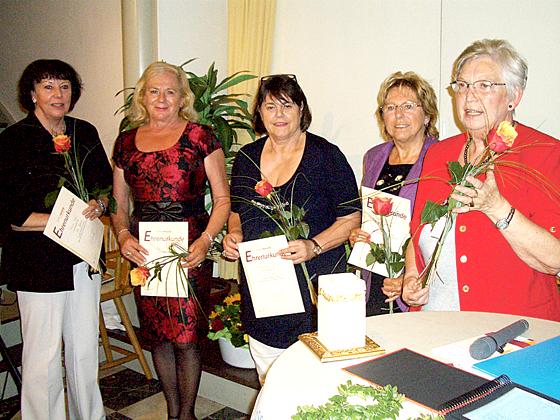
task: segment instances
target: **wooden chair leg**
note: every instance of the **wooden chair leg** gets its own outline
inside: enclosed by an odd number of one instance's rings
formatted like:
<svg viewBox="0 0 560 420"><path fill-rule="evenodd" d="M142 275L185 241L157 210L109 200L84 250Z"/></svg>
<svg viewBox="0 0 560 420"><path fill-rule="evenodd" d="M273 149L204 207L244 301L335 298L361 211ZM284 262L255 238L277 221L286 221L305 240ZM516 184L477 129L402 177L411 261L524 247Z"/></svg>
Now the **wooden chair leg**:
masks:
<svg viewBox="0 0 560 420"><path fill-rule="evenodd" d="M99 328L102 344L106 358L109 363L113 362L113 357L111 348L103 315L100 305L99 316Z"/></svg>
<svg viewBox="0 0 560 420"><path fill-rule="evenodd" d="M142 349L138 340L123 302L121 296L113 298L118 312L121 318L121 321L125 328L131 343L135 351L138 356L139 361L147 379L149 380L153 378L150 368L146 360Z"/></svg>

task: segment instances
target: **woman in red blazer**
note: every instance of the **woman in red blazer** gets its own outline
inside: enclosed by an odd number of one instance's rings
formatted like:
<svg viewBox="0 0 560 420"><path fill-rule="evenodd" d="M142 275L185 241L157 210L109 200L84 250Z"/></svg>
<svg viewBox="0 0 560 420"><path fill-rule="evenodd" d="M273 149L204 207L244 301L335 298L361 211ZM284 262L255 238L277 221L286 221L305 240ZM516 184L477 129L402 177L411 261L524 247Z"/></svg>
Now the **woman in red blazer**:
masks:
<svg viewBox="0 0 560 420"><path fill-rule="evenodd" d="M552 137L514 121L514 112L522 97L527 79L527 64L506 40L483 40L475 42L461 53L455 64L453 87L456 113L466 132L432 146L426 156L418 189L411 229L414 241L407 251L406 270L403 285L403 298L409 305L427 310L466 310L516 314L560 321L560 295L555 281L560 268L560 142ZM457 214L455 222L445 241L434 280L422 289L422 273L433 251L441 224L421 225L421 212L427 200L442 204L452 191L446 162L457 161L462 165L476 161L485 150L489 128L497 127L503 120L512 123L518 135L510 152L498 158L493 170L474 178L467 178L473 188L457 186L451 197L463 203L454 210Z"/></svg>

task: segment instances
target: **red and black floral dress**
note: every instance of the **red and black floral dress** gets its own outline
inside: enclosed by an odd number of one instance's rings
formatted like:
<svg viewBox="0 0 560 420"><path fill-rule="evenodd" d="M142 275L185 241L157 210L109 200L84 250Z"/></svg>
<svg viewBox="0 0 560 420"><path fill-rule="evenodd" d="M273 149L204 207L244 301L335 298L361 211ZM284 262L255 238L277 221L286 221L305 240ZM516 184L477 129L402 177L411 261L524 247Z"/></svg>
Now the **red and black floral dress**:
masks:
<svg viewBox="0 0 560 420"><path fill-rule="evenodd" d="M177 143L168 149L152 152L144 152L137 150L135 142L136 128L121 134L116 141L113 156L115 165L124 170L124 177L130 188L134 202L134 208L130 224L131 232L137 237L138 231L138 221L189 221L189 242L196 240L206 228L209 218L204 206L204 198L207 179L204 166L204 158L222 147L209 128L189 121ZM169 341L179 343L189 343L198 341L197 327L204 328L206 323L195 300L191 296L187 299L140 296L140 289L136 287L135 294L142 334L148 340L158 342ZM211 285L212 263L207 260L198 268L189 269L189 279L195 291L196 296L204 308L208 298Z"/></svg>

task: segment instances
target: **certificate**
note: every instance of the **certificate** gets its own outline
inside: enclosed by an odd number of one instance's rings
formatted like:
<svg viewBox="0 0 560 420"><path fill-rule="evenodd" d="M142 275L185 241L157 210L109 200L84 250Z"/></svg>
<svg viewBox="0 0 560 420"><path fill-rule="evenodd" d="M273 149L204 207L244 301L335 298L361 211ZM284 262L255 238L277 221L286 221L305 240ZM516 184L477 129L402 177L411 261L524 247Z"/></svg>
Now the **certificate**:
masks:
<svg viewBox="0 0 560 420"><path fill-rule="evenodd" d="M293 261L284 260L277 254L280 249L287 248L288 244L285 235L272 237L239 243L239 249L240 257L247 281L255 312L255 316L259 318L305 312Z"/></svg>
<svg viewBox="0 0 560 420"><path fill-rule="evenodd" d="M146 265L150 270L150 279L154 272L154 268L159 258L173 255L168 248L174 244L180 245L183 249L188 249L188 222L139 222L139 243L150 253L145 257L148 261ZM183 267L179 268L176 259L162 267L161 276L161 280L156 277L147 282L146 285L141 287L141 295L146 296L175 297L181 297L185 298L189 297L187 280L188 276L187 268ZM180 275L178 270L183 270L184 275Z"/></svg>
<svg viewBox="0 0 560 420"><path fill-rule="evenodd" d="M91 220L87 219L82 213L88 206L83 200L64 187L62 187L50 215L43 233L48 237L89 264L94 270L99 270L99 260L103 241L104 225L99 219Z"/></svg>
<svg viewBox="0 0 560 420"><path fill-rule="evenodd" d="M392 199L392 210L390 214L385 217L385 226L389 228L390 233L391 251L402 253L402 247L406 240L410 235L410 227L409 227L411 215L410 206L410 200L377 190L361 186L362 214L362 222L361 229L370 234L370 241L379 244L383 244L383 236L380 225L381 221L381 216L375 214L373 210L373 201L375 197L386 198ZM368 266L365 260L371 249L370 244L363 242L356 242L347 263L363 268L384 276L389 276L385 264L380 264L376 262Z"/></svg>

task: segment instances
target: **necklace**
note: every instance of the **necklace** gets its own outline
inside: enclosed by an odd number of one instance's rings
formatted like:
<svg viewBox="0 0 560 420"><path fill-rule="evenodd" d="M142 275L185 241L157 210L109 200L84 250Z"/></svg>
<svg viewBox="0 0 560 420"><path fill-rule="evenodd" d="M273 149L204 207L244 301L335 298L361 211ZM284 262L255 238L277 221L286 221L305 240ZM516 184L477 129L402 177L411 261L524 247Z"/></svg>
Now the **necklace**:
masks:
<svg viewBox="0 0 560 420"><path fill-rule="evenodd" d="M464 153L464 164L467 164L468 162L468 153L470 145L472 141L472 137L469 137L467 142L465 146Z"/></svg>
<svg viewBox="0 0 560 420"><path fill-rule="evenodd" d="M65 134L66 130L66 125L64 119L63 119L61 124L59 124L60 128L58 130L55 128L51 127L51 133L53 136L54 137L58 135Z"/></svg>

